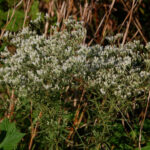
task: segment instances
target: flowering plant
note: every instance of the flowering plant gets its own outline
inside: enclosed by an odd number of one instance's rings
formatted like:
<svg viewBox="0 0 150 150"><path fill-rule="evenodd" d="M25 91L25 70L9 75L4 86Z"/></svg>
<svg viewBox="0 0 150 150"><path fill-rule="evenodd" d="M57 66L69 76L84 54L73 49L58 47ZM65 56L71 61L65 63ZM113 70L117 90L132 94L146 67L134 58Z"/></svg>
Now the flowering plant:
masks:
<svg viewBox="0 0 150 150"><path fill-rule="evenodd" d="M150 68L149 70L150 62L149 58L150 54L149 42L145 48L139 41L135 41L118 47L115 45L108 45L104 47L99 45L89 47L83 43L86 33L86 31L80 22L75 23L75 21L70 19L65 23L66 27L62 32L57 32L57 28L53 27L54 32L51 37L47 38L43 35L38 35L35 31L31 31L29 27L25 28L17 34L6 33L5 36L11 38L10 42L17 47L16 49L16 53L13 55L9 52L7 46L1 54L5 59L3 60L4 66L0 70L1 82L5 83L16 89L20 97L21 96L31 96L39 93L37 91L50 90L56 90L65 89L69 84L74 84L73 79L76 78L81 78L86 84L86 88L96 87L103 96L111 92L112 95L125 99L131 96L140 94L145 88L141 88L145 81L150 80ZM119 37L118 35L115 37ZM110 40L111 38L107 38Z"/></svg>
<svg viewBox="0 0 150 150"><path fill-rule="evenodd" d="M7 46L1 54L1 61L3 65L0 69L0 83L8 85L15 90L21 101L24 97L29 98L34 102L35 111L37 111L39 106L43 113L41 129L48 132L39 133L41 138L47 147L51 147L57 140L60 145L66 144L63 137L69 137L67 134L66 129L70 128L70 122L72 122L72 117L77 115L81 108L82 111L79 124L83 121L81 117L83 117L86 110L90 121L85 118L83 127L87 132L88 138L82 138L84 142L97 144L97 141L101 141L108 136L110 125L117 117L118 113L126 111L129 107L128 103L131 103L133 99L145 100L144 96L150 88L150 42L145 46L138 41L131 42L117 46L114 42L122 36L118 34L115 36L106 38L110 41L110 45L103 46L99 45L92 46L88 46L83 42L85 39L86 31L82 23L70 19L65 22L65 27L63 31L57 32L57 26L53 28L53 34L48 38L43 35L40 35L29 27L24 28L23 30L15 34L9 33L7 32L4 37L10 40L10 43L16 47L15 53L11 53ZM63 100L70 99L78 99L79 104L74 106L70 105L71 109L68 106ZM35 24L40 21L40 17L31 23ZM25 112L29 112L29 107L27 107ZM74 110L75 106L77 109L74 115ZM64 103L57 102L61 99ZM21 112L24 106L20 106ZM76 128L78 129L79 125L77 124ZM65 108L62 109L62 104ZM77 118L73 119L78 121Z"/></svg>

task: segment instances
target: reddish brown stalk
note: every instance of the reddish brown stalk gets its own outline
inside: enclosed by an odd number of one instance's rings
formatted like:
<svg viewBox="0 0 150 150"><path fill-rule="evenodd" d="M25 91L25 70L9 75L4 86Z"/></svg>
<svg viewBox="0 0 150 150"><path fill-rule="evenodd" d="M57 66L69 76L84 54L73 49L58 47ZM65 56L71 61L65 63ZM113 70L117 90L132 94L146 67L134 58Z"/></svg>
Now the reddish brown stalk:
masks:
<svg viewBox="0 0 150 150"><path fill-rule="evenodd" d="M139 26L138 27L139 21L136 19L137 20L133 21L140 34L146 44L148 42L141 30Z"/></svg>
<svg viewBox="0 0 150 150"><path fill-rule="evenodd" d="M12 115L13 117L15 104L15 99L14 90L12 90L10 101L9 111L8 118L11 119Z"/></svg>
<svg viewBox="0 0 150 150"><path fill-rule="evenodd" d="M66 17L67 20L72 10L74 5L74 1L73 0L69 0L68 9Z"/></svg>
<svg viewBox="0 0 150 150"><path fill-rule="evenodd" d="M133 0L131 11L128 13L130 13L130 17L128 22L127 25L125 33L123 39L122 44L123 46L125 42L127 37L130 25L132 18L133 10L135 6L135 0Z"/></svg>
<svg viewBox="0 0 150 150"><path fill-rule="evenodd" d="M91 22L92 18L92 11L93 5L91 2L90 6L87 1L86 1L84 5L84 7L82 7L81 3L80 6L80 12L81 20L84 21L85 24L89 22Z"/></svg>
<svg viewBox="0 0 150 150"><path fill-rule="evenodd" d="M77 130L82 120L86 109L87 103L84 103L83 107L84 105L84 107L81 113L80 118L79 118L77 123L76 126L75 130Z"/></svg>
<svg viewBox="0 0 150 150"><path fill-rule="evenodd" d="M0 119L0 123L5 117L7 118L11 121L12 118L14 114L14 111L17 98L16 100L15 96L14 91L13 89L10 93L8 86L7 89L7 93L9 97L9 107L7 113L6 111L4 117ZM3 96L4 95L0 95L0 97L4 100L5 100Z"/></svg>
<svg viewBox="0 0 150 150"><path fill-rule="evenodd" d="M80 104L79 104L75 114L73 125L73 126L77 127L75 126L79 123L77 123L78 121L78 117L80 112L81 106ZM72 135L74 132L74 127L72 127L69 129L70 131L67 139L70 140Z"/></svg>
<svg viewBox="0 0 150 150"><path fill-rule="evenodd" d="M127 20L131 13L131 10L130 10L124 20L120 26L119 30L118 31L119 33L120 31Z"/></svg>
<svg viewBox="0 0 150 150"><path fill-rule="evenodd" d="M50 13L52 17L54 15L53 10L54 1L50 1L49 4L48 11L48 15L47 13L48 17L45 24L45 29L44 34L46 38L47 34L49 26L49 23Z"/></svg>
<svg viewBox="0 0 150 150"><path fill-rule="evenodd" d="M104 37L106 32L109 19L111 13L116 0L113 0L110 6L110 8L108 14L107 13L106 18L104 26L102 33L102 39ZM102 43L102 42L101 41L101 43Z"/></svg>
<svg viewBox="0 0 150 150"><path fill-rule="evenodd" d="M35 0L28 0L27 4L25 6L25 15L24 19L23 28L25 27L26 22L28 18L28 14L31 8L32 4L34 1Z"/></svg>
<svg viewBox="0 0 150 150"><path fill-rule="evenodd" d="M137 29L143 39L146 44L147 42L147 40L142 32L142 26L141 26L139 21L138 20L136 16L135 15L135 19L134 21L131 17L131 19L133 22L133 23ZM121 0L122 3L126 10L129 12L122 24L119 30L120 31L123 25L127 19L130 15L128 14L130 14L129 9L126 4L125 4L123 0ZM137 9L137 7L136 7L134 11L134 13ZM136 6L138 2L138 0L135 5L133 6ZM141 0L140 2L139 5L141 3ZM139 6L138 4L138 8ZM130 9L130 11L131 11L131 10Z"/></svg>
<svg viewBox="0 0 150 150"><path fill-rule="evenodd" d="M92 43L99 30L103 23L105 19L106 15L107 14L105 14L100 23L99 24L99 25L94 35L94 38L92 39L91 40L88 44L89 47Z"/></svg>
<svg viewBox="0 0 150 150"><path fill-rule="evenodd" d="M145 111L143 120L140 127L139 140L139 150L141 150L141 141L142 135L142 131L144 124L145 119L147 114L148 109L150 100L150 92L149 90L148 100L147 98L147 103Z"/></svg>
<svg viewBox="0 0 150 150"><path fill-rule="evenodd" d="M73 136L75 132L78 128L83 118L85 111L85 109L87 105L87 103L84 103L83 105L83 109L80 115L80 111L82 107L81 104L78 104L78 107L75 114L73 125L74 126L70 128L70 130L67 140L71 140L69 139L73 138ZM85 94L85 90L83 90L82 93L80 100L80 102L83 101L83 98ZM69 147L69 142L68 145Z"/></svg>
<svg viewBox="0 0 150 150"><path fill-rule="evenodd" d="M27 19L27 15L29 11L30 0L28 0L27 5L25 12L25 15L24 19L23 27L24 29L25 25Z"/></svg>
<svg viewBox="0 0 150 150"><path fill-rule="evenodd" d="M73 127L70 128L70 132L68 136L67 141L71 139L73 139L73 137L75 133L79 127L80 124L84 116L84 114L86 110L87 103L85 102L83 105L83 109L80 115L81 105L79 104L77 109L76 112L73 124ZM66 146L69 146L69 142L68 145ZM85 124L84 124L85 126L87 125Z"/></svg>
<svg viewBox="0 0 150 150"><path fill-rule="evenodd" d="M61 4L62 5L57 4L57 21L59 24L62 20L62 19L66 17L67 5L65 1Z"/></svg>
<svg viewBox="0 0 150 150"><path fill-rule="evenodd" d="M137 35L139 32L140 31L136 31L135 33L129 41L133 41L133 40Z"/></svg>
<svg viewBox="0 0 150 150"><path fill-rule="evenodd" d="M31 123L31 136L29 144L28 150L31 150L33 143L33 141L37 133L37 130L39 125L39 121L36 122L35 127L34 126L32 120L32 101L31 104L31 121L30 119ZM42 112L40 112L38 117L38 121L42 116Z"/></svg>

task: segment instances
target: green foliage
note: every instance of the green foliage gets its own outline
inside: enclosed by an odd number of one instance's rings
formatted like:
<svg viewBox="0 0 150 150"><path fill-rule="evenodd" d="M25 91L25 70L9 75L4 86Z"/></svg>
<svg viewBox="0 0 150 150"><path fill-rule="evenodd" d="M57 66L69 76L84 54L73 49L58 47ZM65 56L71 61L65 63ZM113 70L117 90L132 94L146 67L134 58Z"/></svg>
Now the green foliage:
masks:
<svg viewBox="0 0 150 150"><path fill-rule="evenodd" d="M6 13L2 10L0 8L0 27L2 27L4 23L5 22L7 17Z"/></svg>
<svg viewBox="0 0 150 150"><path fill-rule="evenodd" d="M30 13L32 20L36 19L37 17L37 13L39 13L39 1L37 1L35 0L32 5L31 8Z"/></svg>
<svg viewBox="0 0 150 150"><path fill-rule="evenodd" d="M0 140L1 138L0 147L1 148L4 150L13 150L17 148L17 144L21 141L22 137L26 134L23 133L20 133L16 128L15 123L10 123L8 119L4 119L0 124Z"/></svg>
<svg viewBox="0 0 150 150"><path fill-rule="evenodd" d="M15 32L22 28L24 17L24 11L20 10L16 10L15 13L14 17L13 18L9 24L8 23L7 30L11 31L15 31ZM10 17L13 11L13 9L10 9L10 11L9 9Z"/></svg>
<svg viewBox="0 0 150 150"><path fill-rule="evenodd" d="M9 13L9 17L8 19L10 18L13 11L13 7L19 2L19 0L15 1L17 0L9 0L5 1L1 0L0 3L0 28L3 28L6 23L8 15ZM15 14L10 23L8 24L7 29L7 30L15 32L21 29L23 25L25 14L25 13L22 6L16 9ZM36 18L36 14L40 11L39 10L38 8L39 4L38 0L35 0L32 5L29 13L30 19L34 19ZM28 24L28 19L26 23Z"/></svg>
<svg viewBox="0 0 150 150"><path fill-rule="evenodd" d="M149 150L150 148L150 142L148 142L146 146L142 147L141 150ZM134 149L137 150L139 150L139 148Z"/></svg>

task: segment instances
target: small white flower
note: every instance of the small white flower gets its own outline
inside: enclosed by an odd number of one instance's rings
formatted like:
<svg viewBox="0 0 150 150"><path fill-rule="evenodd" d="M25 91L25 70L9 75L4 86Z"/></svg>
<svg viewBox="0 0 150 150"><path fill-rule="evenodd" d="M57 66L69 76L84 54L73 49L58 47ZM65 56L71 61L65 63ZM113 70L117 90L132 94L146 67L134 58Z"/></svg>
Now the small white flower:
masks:
<svg viewBox="0 0 150 150"><path fill-rule="evenodd" d="M105 93L104 89L102 89L101 87L100 91L104 96Z"/></svg>

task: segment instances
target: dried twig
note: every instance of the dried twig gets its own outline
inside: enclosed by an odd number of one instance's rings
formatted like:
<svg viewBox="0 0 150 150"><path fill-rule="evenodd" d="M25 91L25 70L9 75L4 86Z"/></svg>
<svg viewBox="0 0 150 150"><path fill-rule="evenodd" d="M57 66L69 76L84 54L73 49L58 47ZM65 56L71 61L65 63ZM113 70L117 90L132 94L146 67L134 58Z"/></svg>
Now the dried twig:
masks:
<svg viewBox="0 0 150 150"><path fill-rule="evenodd" d="M14 90L12 90L10 101L9 112L8 117L10 120L12 116L13 116L15 104L15 99Z"/></svg>
<svg viewBox="0 0 150 150"><path fill-rule="evenodd" d="M146 44L147 42L147 40L142 32L142 26L141 26L139 21L138 20L136 16L135 15L135 20L131 18L131 19L133 22L133 23L137 29L143 39ZM125 8L128 12L127 16L126 17L121 25L120 30L119 28L119 33L121 29L125 22L128 18L129 17L131 12L130 13L131 9L130 11L129 9L126 4L125 4L123 0L121 0L122 3ZM135 5L134 4L135 9L134 12L134 14L137 10L137 8L138 7L139 7L139 6L141 2L141 0L140 0L139 5L137 6L137 5L138 1L137 1ZM136 6L135 8L136 5L137 7Z"/></svg>
<svg viewBox="0 0 150 150"><path fill-rule="evenodd" d="M23 27L24 29L27 18L27 15L29 11L30 7L29 8L30 4L30 0L28 0L25 12L24 23L23 22Z"/></svg>
<svg viewBox="0 0 150 150"><path fill-rule="evenodd" d="M60 23L61 22L64 17L65 19L67 9L67 5L65 1L60 5L58 3L57 6L58 7L57 10L57 22ZM59 8L60 8L60 9L59 10Z"/></svg>
<svg viewBox="0 0 150 150"><path fill-rule="evenodd" d="M132 18L133 10L135 6L135 0L133 0L131 11L128 13L130 13L130 17L128 22L127 25L125 33L123 39L122 44L123 46L125 42L128 34L128 32Z"/></svg>
<svg viewBox="0 0 150 150"><path fill-rule="evenodd" d="M105 19L106 15L107 14L105 14L102 19L101 22L100 22L98 27L94 35L94 38L90 40L90 42L88 44L89 47L92 43L99 30L103 23Z"/></svg>
<svg viewBox="0 0 150 150"><path fill-rule="evenodd" d="M147 43L148 42L141 30L139 26L138 27L139 22L136 18L135 21L133 20L134 23L139 32L145 43Z"/></svg>
<svg viewBox="0 0 150 150"><path fill-rule="evenodd" d="M74 0L69 0L68 9L66 17L67 20L73 8L74 4Z"/></svg>
<svg viewBox="0 0 150 150"><path fill-rule="evenodd" d="M137 35L139 33L138 29L129 41L133 41L133 40Z"/></svg>
<svg viewBox="0 0 150 150"><path fill-rule="evenodd" d="M50 12L53 12L53 9L54 1L50 1L49 4L49 6L47 16L48 14L47 18L48 17L45 24L45 29L44 34L46 38L49 26L49 22L50 14L53 15L51 14L55 15L54 14Z"/></svg>
<svg viewBox="0 0 150 150"><path fill-rule="evenodd" d="M31 150L33 142L34 139L37 133L37 129L39 125L39 122L37 121L35 125L35 128L32 122L32 117L31 119L31 136L28 149ZM40 112L38 118L38 120L42 117L42 112ZM32 107L31 109L31 114L32 112ZM31 103L31 105L32 105L32 104Z"/></svg>
<svg viewBox="0 0 150 150"><path fill-rule="evenodd" d="M80 111L82 107L81 104L78 104L78 107L75 114L73 125L74 126L70 128L70 130L67 140L70 140L71 137L73 137L74 133L78 128L83 118L85 111L85 109L87 105L86 101L83 105L84 108L83 109L81 113L81 114L80 116ZM80 102L84 101L83 100L83 96L84 97L86 91L84 90L83 89L82 94L80 98ZM68 145L69 147L69 142Z"/></svg>
<svg viewBox="0 0 150 150"><path fill-rule="evenodd" d="M102 36L103 38L106 31L109 18L109 17L111 13L116 0L113 0L110 6L110 8L108 14L107 13L105 24L102 32Z"/></svg>
<svg viewBox="0 0 150 150"><path fill-rule="evenodd" d="M93 9L92 2L89 6L88 2L85 2L84 7L82 7L81 3L80 5L79 9L80 7L80 12L81 20L83 20L85 24L86 23L91 22L92 18L92 7Z"/></svg>

